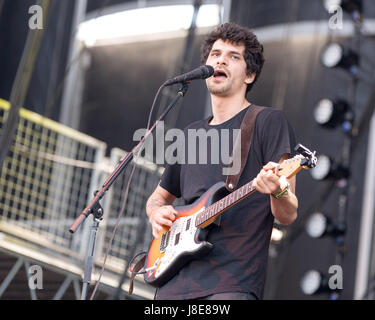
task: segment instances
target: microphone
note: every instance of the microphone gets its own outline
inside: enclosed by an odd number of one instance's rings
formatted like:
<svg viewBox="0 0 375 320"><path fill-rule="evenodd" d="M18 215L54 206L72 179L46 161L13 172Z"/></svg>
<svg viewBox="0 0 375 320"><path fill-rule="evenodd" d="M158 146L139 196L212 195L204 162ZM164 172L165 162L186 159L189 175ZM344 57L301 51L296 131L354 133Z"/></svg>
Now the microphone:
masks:
<svg viewBox="0 0 375 320"><path fill-rule="evenodd" d="M198 79L205 79L212 76L214 72L214 68L211 66L207 65L203 65L191 71L168 80L164 83L164 86L169 86L178 83L182 83L193 80Z"/></svg>

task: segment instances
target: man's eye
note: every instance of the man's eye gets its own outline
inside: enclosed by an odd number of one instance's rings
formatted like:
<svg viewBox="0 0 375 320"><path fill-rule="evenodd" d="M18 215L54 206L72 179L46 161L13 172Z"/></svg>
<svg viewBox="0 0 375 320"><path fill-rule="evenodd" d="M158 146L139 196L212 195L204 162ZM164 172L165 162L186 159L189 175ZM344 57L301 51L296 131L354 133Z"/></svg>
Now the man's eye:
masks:
<svg viewBox="0 0 375 320"><path fill-rule="evenodd" d="M232 59L238 60L241 59L237 56L232 56Z"/></svg>

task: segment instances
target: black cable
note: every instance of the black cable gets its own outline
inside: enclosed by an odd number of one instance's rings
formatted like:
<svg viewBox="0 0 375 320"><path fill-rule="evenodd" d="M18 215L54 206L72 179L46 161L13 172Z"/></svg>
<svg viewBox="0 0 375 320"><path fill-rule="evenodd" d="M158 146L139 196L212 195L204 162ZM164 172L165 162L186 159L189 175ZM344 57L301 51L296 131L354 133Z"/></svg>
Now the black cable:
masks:
<svg viewBox="0 0 375 320"><path fill-rule="evenodd" d="M113 240L118 226L121 218L125 210L126 206L127 199L129 191L130 185L135 169L136 162L143 148L139 148L138 153L134 155L132 167L128 182L124 192L124 196L120 212L118 215L112 234L107 246L103 264L101 270L100 274L90 299L91 300L93 299L98 287L105 268L106 261L110 250L112 245ZM147 131L149 130L151 122L151 118L158 98L162 89L164 88L164 83L158 90L156 94L149 114L147 127ZM124 269L124 275L128 269L127 265L125 271ZM125 281L125 275L124 279ZM121 287L122 283L120 286Z"/></svg>

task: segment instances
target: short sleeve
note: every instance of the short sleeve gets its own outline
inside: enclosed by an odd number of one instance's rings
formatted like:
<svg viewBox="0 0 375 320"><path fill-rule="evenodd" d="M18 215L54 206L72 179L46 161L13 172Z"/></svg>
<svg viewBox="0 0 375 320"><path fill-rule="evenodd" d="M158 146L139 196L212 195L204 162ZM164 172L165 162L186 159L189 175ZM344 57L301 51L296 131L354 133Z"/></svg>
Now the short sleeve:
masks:
<svg viewBox="0 0 375 320"><path fill-rule="evenodd" d="M264 164L265 164L271 161L274 162L278 162L284 154L289 154L290 156L294 156L294 149L296 142L294 131L283 112L279 110L272 110L265 119L262 132L262 151Z"/></svg>
<svg viewBox="0 0 375 320"><path fill-rule="evenodd" d="M181 165L177 163L177 164L170 165L166 165L166 166L160 181L159 185L177 198L180 198L181 196L180 179L180 175Z"/></svg>

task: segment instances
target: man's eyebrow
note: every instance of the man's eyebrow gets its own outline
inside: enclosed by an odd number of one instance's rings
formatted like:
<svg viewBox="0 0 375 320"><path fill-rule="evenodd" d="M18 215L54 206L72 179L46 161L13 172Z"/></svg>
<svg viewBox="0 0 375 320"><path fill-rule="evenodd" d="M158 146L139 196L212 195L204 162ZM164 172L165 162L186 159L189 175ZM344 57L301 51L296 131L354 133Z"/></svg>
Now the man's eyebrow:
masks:
<svg viewBox="0 0 375 320"><path fill-rule="evenodd" d="M242 56L241 52L235 51L237 50L233 50L229 52L232 54L234 54ZM219 48L213 48L212 47L211 52L220 52L223 50Z"/></svg>
<svg viewBox="0 0 375 320"><path fill-rule="evenodd" d="M231 51L230 52L230 53L235 54L242 56L241 52L240 52L233 50Z"/></svg>

